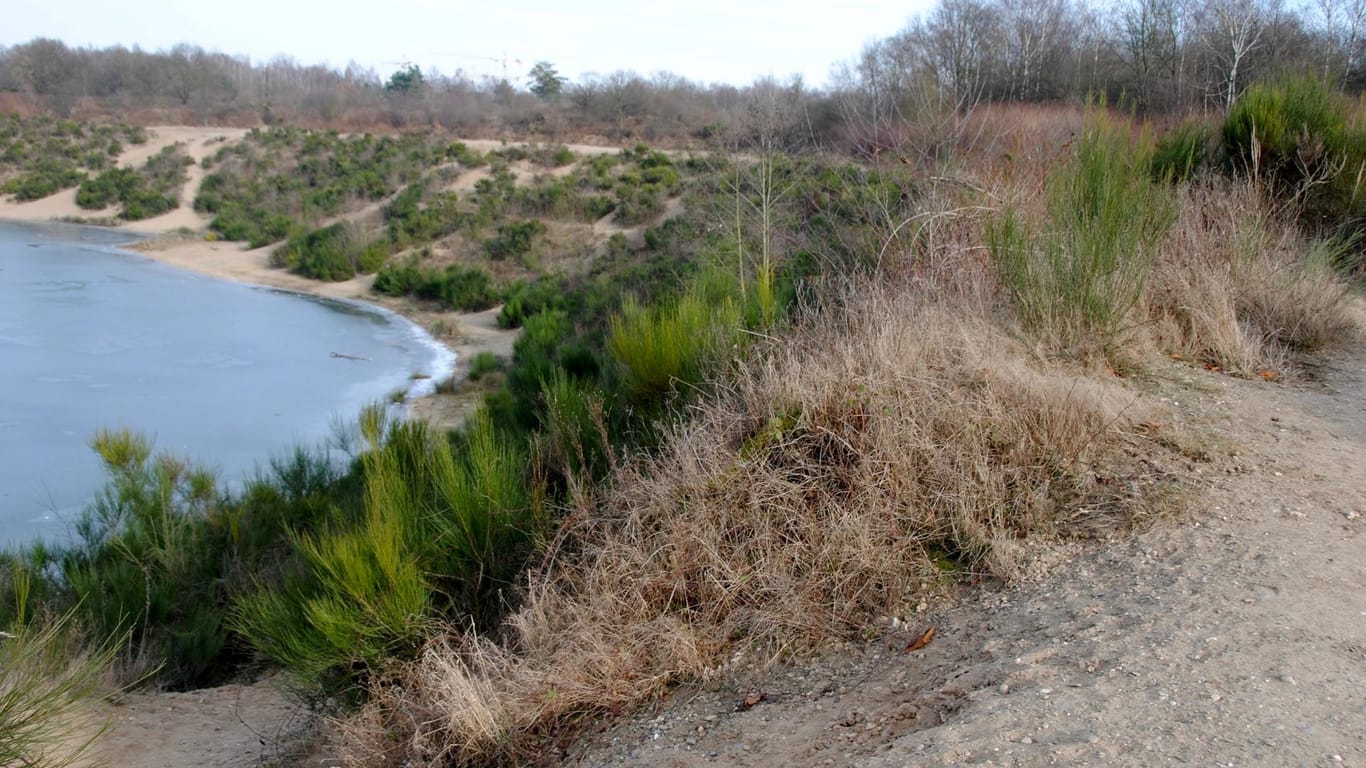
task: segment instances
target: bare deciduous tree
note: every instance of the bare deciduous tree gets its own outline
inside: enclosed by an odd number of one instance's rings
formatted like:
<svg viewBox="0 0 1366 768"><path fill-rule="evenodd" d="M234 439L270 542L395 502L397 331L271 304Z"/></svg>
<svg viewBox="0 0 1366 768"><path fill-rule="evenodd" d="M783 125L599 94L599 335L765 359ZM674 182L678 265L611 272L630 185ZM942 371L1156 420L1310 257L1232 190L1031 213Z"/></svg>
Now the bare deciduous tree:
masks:
<svg viewBox="0 0 1366 768"><path fill-rule="evenodd" d="M1232 105L1240 91L1240 77L1245 77L1244 66L1248 58L1262 43L1267 20L1267 8L1257 0L1207 0L1203 8L1206 28L1204 38L1217 69L1219 95L1226 108Z"/></svg>

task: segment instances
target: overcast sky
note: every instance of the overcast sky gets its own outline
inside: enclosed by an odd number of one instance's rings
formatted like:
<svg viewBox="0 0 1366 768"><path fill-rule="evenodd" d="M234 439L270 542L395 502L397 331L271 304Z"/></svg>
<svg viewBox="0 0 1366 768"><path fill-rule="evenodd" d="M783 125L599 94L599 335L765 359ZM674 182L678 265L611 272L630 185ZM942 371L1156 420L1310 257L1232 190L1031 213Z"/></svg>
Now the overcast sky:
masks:
<svg viewBox="0 0 1366 768"><path fill-rule="evenodd" d="M667 70L695 81L747 84L757 77L801 75L811 87L824 85L834 64L852 59L865 43L897 32L932 1L845 0L817 4L808 0L579 0L403 0L308 2L293 0L122 0L10 0L0 31L0 44L13 45L39 37L55 38L75 47L121 45L155 51L185 42L232 55L246 55L259 64L283 53L302 64L326 64L341 68L351 61L387 74L406 61L447 74L463 69L467 74L500 76L507 56L509 78L520 82L535 61L548 60L572 80L590 72L605 74L624 68L645 75Z"/></svg>

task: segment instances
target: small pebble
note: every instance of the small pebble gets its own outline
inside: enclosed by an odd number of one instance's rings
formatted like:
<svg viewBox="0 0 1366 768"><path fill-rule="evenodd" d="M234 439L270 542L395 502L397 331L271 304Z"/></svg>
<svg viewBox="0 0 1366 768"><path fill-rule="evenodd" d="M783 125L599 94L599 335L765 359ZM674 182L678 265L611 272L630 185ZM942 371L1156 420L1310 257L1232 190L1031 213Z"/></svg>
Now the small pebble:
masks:
<svg viewBox="0 0 1366 768"><path fill-rule="evenodd" d="M1003 695L1010 693L1010 685L1003 683L998 688L999 693Z"/></svg>
<svg viewBox="0 0 1366 768"><path fill-rule="evenodd" d="M1034 743L1031 737L1026 736L1020 740L1020 744L1031 745Z"/></svg>

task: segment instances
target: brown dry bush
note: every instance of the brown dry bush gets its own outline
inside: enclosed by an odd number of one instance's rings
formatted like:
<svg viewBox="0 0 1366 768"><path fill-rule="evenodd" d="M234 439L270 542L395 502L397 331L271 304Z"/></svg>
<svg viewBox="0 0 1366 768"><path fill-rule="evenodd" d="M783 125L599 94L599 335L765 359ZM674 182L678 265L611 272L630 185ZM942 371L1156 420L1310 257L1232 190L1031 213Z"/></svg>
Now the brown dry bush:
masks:
<svg viewBox="0 0 1366 768"><path fill-rule="evenodd" d="M508 628L511 642L503 648L469 636L438 645L379 689L364 713L342 728L354 764L469 762L513 755L587 715L631 708L681 681L708 678L743 648L777 658L856 633L879 616L898 613L936 588L944 560L1009 579L1027 565L1035 543L1128 517L1156 485L1098 478L1096 466L1118 467L1129 421L1147 416L1116 386L1035 366L1021 347L976 318L928 303L910 292L864 286L842 311L830 311L810 330L773 346L739 366L720 395L701 405L657 453L620 468L600 498L582 498Z"/></svg>
<svg viewBox="0 0 1366 768"><path fill-rule="evenodd" d="M1242 184L1218 181L1179 189L1181 213L1153 269L1146 301L1152 336L1161 349L1241 375L1251 375L1261 370L1284 370L1290 353L1311 351L1354 333L1355 324L1349 313L1350 287L1332 270L1330 245L1308 241L1291 225L1282 224L1263 212L1255 189Z"/></svg>

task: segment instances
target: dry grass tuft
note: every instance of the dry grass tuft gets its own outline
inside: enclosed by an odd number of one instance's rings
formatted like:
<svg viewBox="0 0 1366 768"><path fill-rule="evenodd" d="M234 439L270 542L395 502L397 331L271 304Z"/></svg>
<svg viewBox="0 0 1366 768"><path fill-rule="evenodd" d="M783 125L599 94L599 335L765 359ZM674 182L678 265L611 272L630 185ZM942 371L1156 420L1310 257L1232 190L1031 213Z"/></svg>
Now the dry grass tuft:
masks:
<svg viewBox="0 0 1366 768"><path fill-rule="evenodd" d="M945 562L1009 578L1026 565L1035 542L1127 518L1157 485L1116 478L1121 442L1138 439L1125 425L1148 417L1124 391L1105 383L1041 369L1014 343L978 319L885 289L864 287L862 294L794 340L777 344L741 369L725 392L700 407L657 454L620 469L600 498L582 498L510 626L511 651L471 637L444 642L399 674L347 728L355 764L444 764L512 755L588 714L628 709L683 680L708 678L743 648L761 649L772 659L855 633L879 616L899 613L938 584Z"/></svg>
<svg viewBox="0 0 1366 768"><path fill-rule="evenodd" d="M1265 369L1285 370L1290 353L1314 350L1355 333L1357 325L1350 315L1350 288L1332 269L1330 245L1309 242L1292 227L1281 225L1261 211L1255 190L1231 183L1182 188L1181 214L1153 270L1146 302L1154 339L1163 350L1246 377Z"/></svg>

